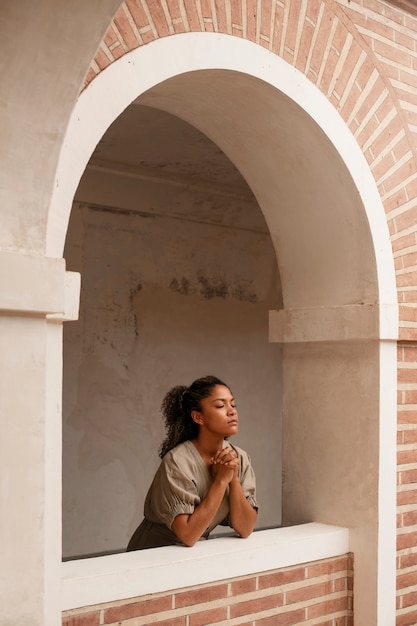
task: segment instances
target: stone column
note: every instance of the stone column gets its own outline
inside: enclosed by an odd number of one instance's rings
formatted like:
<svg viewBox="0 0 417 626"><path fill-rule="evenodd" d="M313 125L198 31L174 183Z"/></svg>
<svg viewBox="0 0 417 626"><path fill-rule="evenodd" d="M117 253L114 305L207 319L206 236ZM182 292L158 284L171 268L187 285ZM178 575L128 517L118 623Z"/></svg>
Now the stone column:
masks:
<svg viewBox="0 0 417 626"><path fill-rule="evenodd" d="M61 409L62 385L62 322L66 319L75 319L78 311L79 275L65 272L65 260L25 255L18 253L0 252L0 400L1 410L0 465L0 623L4 626L59 626L61 619Z"/></svg>

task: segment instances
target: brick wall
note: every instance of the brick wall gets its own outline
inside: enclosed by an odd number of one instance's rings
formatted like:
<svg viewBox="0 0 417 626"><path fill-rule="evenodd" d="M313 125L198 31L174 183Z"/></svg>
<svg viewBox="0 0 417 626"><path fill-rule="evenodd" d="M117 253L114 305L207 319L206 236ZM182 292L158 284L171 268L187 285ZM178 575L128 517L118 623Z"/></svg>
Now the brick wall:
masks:
<svg viewBox="0 0 417 626"><path fill-rule="evenodd" d="M401 343L398 348L398 391L399 399L398 426L397 489L398 493L397 508L397 525L398 529L397 548L397 626L414 626L417 622L417 577L416 573L417 563L417 412L417 343Z"/></svg>
<svg viewBox="0 0 417 626"><path fill-rule="evenodd" d="M313 626L353 626L352 590L353 586L353 560L351 554L343 556L249 576L191 588L110 603L103 605L68 611L63 614L62 626L141 626L152 624L167 626L207 626L213 624L221 626L287 626L298 624Z"/></svg>

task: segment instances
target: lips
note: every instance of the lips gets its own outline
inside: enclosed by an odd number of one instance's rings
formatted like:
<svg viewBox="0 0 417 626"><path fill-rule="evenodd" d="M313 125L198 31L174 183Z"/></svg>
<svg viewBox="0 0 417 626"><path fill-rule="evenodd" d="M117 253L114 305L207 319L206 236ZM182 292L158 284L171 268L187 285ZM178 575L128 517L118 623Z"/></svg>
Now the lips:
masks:
<svg viewBox="0 0 417 626"><path fill-rule="evenodd" d="M235 426L239 425L238 424L238 420L232 420L228 422L228 425Z"/></svg>

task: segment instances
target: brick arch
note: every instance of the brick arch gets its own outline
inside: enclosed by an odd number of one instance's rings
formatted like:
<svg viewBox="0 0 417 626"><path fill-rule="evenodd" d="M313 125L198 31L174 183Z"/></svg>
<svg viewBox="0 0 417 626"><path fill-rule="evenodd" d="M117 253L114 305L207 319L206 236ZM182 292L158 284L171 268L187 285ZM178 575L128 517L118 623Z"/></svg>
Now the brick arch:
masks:
<svg viewBox="0 0 417 626"><path fill-rule="evenodd" d="M408 298L413 297L412 286L417 290L417 272L403 270L411 265L408 249L410 228L416 219L412 201L417 194L411 172L417 169L413 139L392 86L365 38L360 33L346 12L333 0L292 0L282 5L273 0L227 2L223 0L215 3L207 0L154 0L150 2L135 0L125 0L115 15L101 43L85 80L86 86L105 68L128 52L159 38L186 32L218 32L250 40L278 55L305 75L329 100L344 120L364 153L378 187L385 209L393 247L397 260L397 286L400 303L406 303ZM403 337L411 338L413 331L407 328L407 307L402 307L400 316L403 320Z"/></svg>

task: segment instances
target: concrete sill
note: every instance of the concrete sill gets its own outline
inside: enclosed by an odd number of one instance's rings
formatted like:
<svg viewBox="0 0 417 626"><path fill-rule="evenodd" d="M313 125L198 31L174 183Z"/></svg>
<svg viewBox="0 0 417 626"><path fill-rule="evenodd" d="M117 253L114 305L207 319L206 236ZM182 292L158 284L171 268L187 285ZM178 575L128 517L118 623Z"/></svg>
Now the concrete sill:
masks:
<svg viewBox="0 0 417 626"><path fill-rule="evenodd" d="M176 546L62 562L63 580L63 596L62 611L182 588L286 567L345 554L349 551L349 534L347 529L318 523L309 523L296 526L258 531L245 540L234 537L223 537L212 540L199 542L192 548Z"/></svg>

